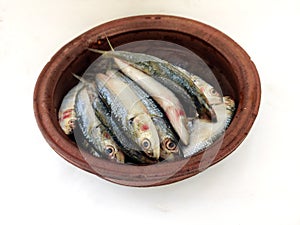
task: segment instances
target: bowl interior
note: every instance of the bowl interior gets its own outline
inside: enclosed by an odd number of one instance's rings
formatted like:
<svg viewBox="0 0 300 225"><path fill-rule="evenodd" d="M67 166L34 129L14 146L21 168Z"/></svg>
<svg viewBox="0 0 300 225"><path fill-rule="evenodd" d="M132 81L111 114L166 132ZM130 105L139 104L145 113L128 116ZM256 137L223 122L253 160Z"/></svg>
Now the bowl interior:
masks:
<svg viewBox="0 0 300 225"><path fill-rule="evenodd" d="M166 31L152 30L150 31L140 31L130 32L108 37L114 48L124 45L124 44L148 40L159 40L174 43L189 49L203 60L213 73L214 77L207 73L200 73L197 71L190 71L201 76L206 81L213 84L216 78L222 90L224 96L231 96L238 105L239 99L239 87L231 67L224 57L212 46L202 40L183 33L171 31ZM91 64L97 59L98 55L87 50L85 50L75 60L71 62L68 68L61 73L59 82L57 82L53 95L54 103L53 107L58 110L64 96L72 87L78 83L78 80L72 76L72 73L82 75ZM102 38L97 40L89 45L90 48L95 48L103 50L110 50L107 40ZM133 51L144 46L138 46L131 47L132 52ZM53 117L56 125L58 129L60 129L55 117ZM147 48L150 46L145 46Z"/></svg>

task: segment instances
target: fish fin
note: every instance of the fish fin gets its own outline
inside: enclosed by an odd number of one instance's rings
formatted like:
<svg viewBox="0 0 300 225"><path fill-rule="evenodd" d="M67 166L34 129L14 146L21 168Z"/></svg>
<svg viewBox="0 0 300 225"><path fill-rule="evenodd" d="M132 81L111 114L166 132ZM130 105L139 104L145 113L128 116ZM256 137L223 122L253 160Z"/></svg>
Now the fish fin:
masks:
<svg viewBox="0 0 300 225"><path fill-rule="evenodd" d="M81 76L77 75L74 73L71 74L80 81L84 80L83 79Z"/></svg>
<svg viewBox="0 0 300 225"><path fill-rule="evenodd" d="M106 34L105 35L106 39L108 43L111 50L112 51L114 51L114 49L111 44Z"/></svg>
<svg viewBox="0 0 300 225"><path fill-rule="evenodd" d="M88 48L89 51L94 52L100 54L105 54L109 51L100 50L91 48Z"/></svg>
<svg viewBox="0 0 300 225"><path fill-rule="evenodd" d="M84 88L92 88L93 86L93 84L84 78L73 73L71 74L82 83Z"/></svg>
<svg viewBox="0 0 300 225"><path fill-rule="evenodd" d="M84 79L84 78L80 76L75 74L76 73L72 73L73 76L77 79L85 85L83 86L87 86L90 85L89 82Z"/></svg>
<svg viewBox="0 0 300 225"><path fill-rule="evenodd" d="M98 49L88 48L88 50L96 53L103 54L107 53L109 51L100 50ZM105 37L112 52L113 50L114 52L114 49L109 40L106 34L105 33Z"/></svg>

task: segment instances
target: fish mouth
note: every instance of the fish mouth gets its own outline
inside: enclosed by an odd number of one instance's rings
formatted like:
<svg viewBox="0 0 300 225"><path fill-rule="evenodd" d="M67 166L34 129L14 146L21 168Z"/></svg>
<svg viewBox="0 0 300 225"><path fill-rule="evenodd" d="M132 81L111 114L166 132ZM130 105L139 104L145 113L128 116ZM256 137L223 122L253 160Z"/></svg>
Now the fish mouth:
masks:
<svg viewBox="0 0 300 225"><path fill-rule="evenodd" d="M120 151L119 151L115 153L115 158L118 163L124 163L125 161L125 155Z"/></svg>
<svg viewBox="0 0 300 225"><path fill-rule="evenodd" d="M142 113L134 116L132 120L133 129L134 129L137 140L137 142L141 149L148 157L152 158L159 159L160 155L160 145L159 136L155 126L149 114L144 112Z"/></svg>
<svg viewBox="0 0 300 225"><path fill-rule="evenodd" d="M159 159L160 155L160 148L161 147L157 148L145 151L144 152L147 156L155 159Z"/></svg>
<svg viewBox="0 0 300 225"><path fill-rule="evenodd" d="M153 150L153 158L158 159L159 159L160 155L160 147L159 147Z"/></svg>

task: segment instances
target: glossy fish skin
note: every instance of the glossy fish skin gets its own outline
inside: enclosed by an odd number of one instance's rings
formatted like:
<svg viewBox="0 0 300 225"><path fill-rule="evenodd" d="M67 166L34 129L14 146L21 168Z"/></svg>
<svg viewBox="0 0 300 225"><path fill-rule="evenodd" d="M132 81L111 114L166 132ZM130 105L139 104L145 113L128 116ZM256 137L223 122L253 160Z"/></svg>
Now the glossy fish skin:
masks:
<svg viewBox="0 0 300 225"><path fill-rule="evenodd" d="M79 83L70 90L65 96L62 102L59 110L58 115L59 124L62 129L64 132L64 133L68 135L72 133L74 128L74 123L76 119L75 110L74 112L75 99L78 92L82 87L82 85L83 84Z"/></svg>
<svg viewBox="0 0 300 225"><path fill-rule="evenodd" d="M120 72L116 70L109 70L105 73L111 77L117 77L130 86L141 100L146 107L149 112L153 122L158 132L160 139L161 150L160 154L160 158L165 159L170 158L172 154L179 154L179 149L177 146L179 139L176 133L173 129L171 125L166 117L159 107L149 95L143 90L133 81L129 78L124 75Z"/></svg>
<svg viewBox="0 0 300 225"><path fill-rule="evenodd" d="M179 139L170 124L166 124L166 118L158 117L153 117L152 119L154 123L161 138L160 140L161 144L160 158L165 159L172 159L176 156L181 154L180 150L178 146Z"/></svg>
<svg viewBox="0 0 300 225"><path fill-rule="evenodd" d="M199 115L200 116L204 114L215 123L217 121L216 114L212 107L210 106L206 96L197 87L191 79L191 77L181 70L178 70L178 68L164 60L158 58L154 56L148 55L141 53L135 53L123 51L107 51L105 52L93 49L90 51L101 53L105 56L117 58L144 72L149 75L155 77L162 76L173 81L186 90L190 95L195 105Z"/></svg>
<svg viewBox="0 0 300 225"><path fill-rule="evenodd" d="M160 154L160 146L158 134L154 125L149 115L147 110L141 101L131 89L125 83L120 80L115 78L111 78L106 75L102 74L97 74L95 78L98 90L101 96L105 102L110 108L113 119L120 125L119 127L126 133L129 138L140 146L140 148L134 150L139 151L143 151L147 155L155 159L158 159Z"/></svg>
<svg viewBox="0 0 300 225"><path fill-rule="evenodd" d="M75 111L77 119L77 123L82 133L78 133L74 132L75 139L79 138L79 140L82 139L79 135L83 135L85 139L89 144L92 148L90 149L94 150L91 152L94 156L106 158L117 162L124 163L124 155L121 151L119 146L115 142L110 135L105 126L98 120L92 107L91 101L94 97L94 93L84 87L78 93L76 97L75 104Z"/></svg>
<svg viewBox="0 0 300 225"><path fill-rule="evenodd" d="M153 78L147 75L143 72L126 63L121 60L114 58L116 63L123 73L135 82L153 98L157 103L164 111L172 126L180 138L184 145L188 145L189 141L189 134L187 130L187 120L185 112L180 102L176 96L167 88Z"/></svg>
<svg viewBox="0 0 300 225"><path fill-rule="evenodd" d="M222 136L229 125L233 117L235 109L235 103L229 96L223 97L223 103L215 104L212 106L215 110L217 114L218 118L218 123L212 123L204 119L195 118L190 125L189 128L191 135L191 142L189 146L183 146L182 150L184 157L189 157L194 154L202 151L208 147L212 144L219 138Z"/></svg>
<svg viewBox="0 0 300 225"><path fill-rule="evenodd" d="M83 134L79 125L78 126L78 121L75 121L74 134L75 140L77 145L79 149L83 149L84 151L88 152L94 156L97 157L101 158L101 156L92 145L88 142Z"/></svg>
<svg viewBox="0 0 300 225"><path fill-rule="evenodd" d="M135 163L144 164L152 164L156 162L156 161L147 157L139 151L132 151L132 149L138 149L139 147L135 142L131 141L129 137L124 133L116 122L112 119L111 114L103 101L99 98L95 98L95 99L92 105L96 115L99 120L106 126L112 137L114 137L116 142L121 146L122 146L122 150L131 160L132 158Z"/></svg>
<svg viewBox="0 0 300 225"><path fill-rule="evenodd" d="M192 74L182 68L175 66L179 71L188 75L196 86L206 97L210 106L223 103L223 96L215 90L215 88L208 83L206 82L198 76Z"/></svg>
<svg viewBox="0 0 300 225"><path fill-rule="evenodd" d="M186 92L186 90L176 83L164 77L156 77L157 82L158 81L172 91L183 105L184 108L186 113L187 117L197 117L197 110L195 105L194 104L193 100L190 95Z"/></svg>

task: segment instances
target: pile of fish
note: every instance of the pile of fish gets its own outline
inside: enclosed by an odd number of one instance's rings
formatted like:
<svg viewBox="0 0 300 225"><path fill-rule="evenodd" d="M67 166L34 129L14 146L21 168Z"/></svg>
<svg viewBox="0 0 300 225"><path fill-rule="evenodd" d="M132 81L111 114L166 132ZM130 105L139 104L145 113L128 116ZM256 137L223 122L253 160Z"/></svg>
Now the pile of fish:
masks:
<svg viewBox="0 0 300 225"><path fill-rule="evenodd" d="M190 73L184 69L151 55L122 51L102 51L94 49L89 49L94 52L101 53L103 58L107 59L109 63L104 72L97 72L92 75L80 77L76 76L80 81L76 86L67 93L62 102L58 115L59 123L63 131L68 135L73 134L80 148L86 150L96 157L100 157L121 163L150 164L165 160L169 161L190 156L205 149L223 134L231 121L235 108L235 103L229 96L223 97L209 84L197 76ZM188 102L191 106L188 115L182 104L182 101Z"/></svg>

